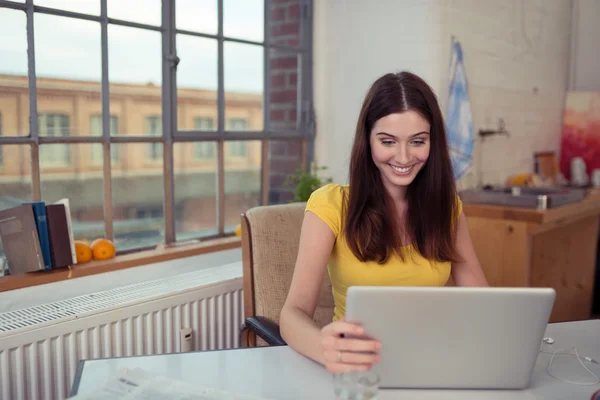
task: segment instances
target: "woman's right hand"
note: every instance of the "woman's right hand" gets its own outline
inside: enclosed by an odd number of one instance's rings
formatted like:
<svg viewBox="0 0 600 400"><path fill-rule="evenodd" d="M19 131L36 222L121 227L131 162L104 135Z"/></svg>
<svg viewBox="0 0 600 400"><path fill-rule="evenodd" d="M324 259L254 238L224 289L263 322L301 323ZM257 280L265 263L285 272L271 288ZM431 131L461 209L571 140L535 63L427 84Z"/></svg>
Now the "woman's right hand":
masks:
<svg viewBox="0 0 600 400"><path fill-rule="evenodd" d="M328 371L332 373L341 373L355 371L366 371L372 368L373 364L380 361L379 351L382 347L381 343L365 336L364 328L358 325L341 320L331 323L322 328L321 333L321 344L325 365Z"/></svg>

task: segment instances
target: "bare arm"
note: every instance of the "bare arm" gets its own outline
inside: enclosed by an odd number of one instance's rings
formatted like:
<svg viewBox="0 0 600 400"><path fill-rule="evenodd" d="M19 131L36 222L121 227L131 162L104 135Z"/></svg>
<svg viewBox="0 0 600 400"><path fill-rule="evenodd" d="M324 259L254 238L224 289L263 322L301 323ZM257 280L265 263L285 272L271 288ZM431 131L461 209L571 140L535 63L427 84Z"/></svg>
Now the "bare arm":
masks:
<svg viewBox="0 0 600 400"><path fill-rule="evenodd" d="M489 286L477 257L472 242L468 229L466 218L462 212L457 223L456 248L461 261L452 264L452 276L457 286Z"/></svg>
<svg viewBox="0 0 600 400"><path fill-rule="evenodd" d="M326 266L335 242L335 235L326 223L312 212L307 212L303 222L298 255L289 293L281 312L280 321L281 335L288 345L298 352L326 366L332 372L369 369L379 358L376 352L381 345L372 340L352 339L342 338L343 334L352 334L359 338L365 333L361 327L342 321L334 322L321 329L316 324L313 319L321 288L326 272ZM357 353L370 351L372 354Z"/></svg>
<svg viewBox="0 0 600 400"><path fill-rule="evenodd" d="M326 223L312 212L306 212L304 219L300 239L298 255L289 293L281 312L280 321L281 335L286 342L298 352L324 365L323 355L320 348L321 330L312 319L316 308L322 283L325 276L327 263L335 241L335 235Z"/></svg>

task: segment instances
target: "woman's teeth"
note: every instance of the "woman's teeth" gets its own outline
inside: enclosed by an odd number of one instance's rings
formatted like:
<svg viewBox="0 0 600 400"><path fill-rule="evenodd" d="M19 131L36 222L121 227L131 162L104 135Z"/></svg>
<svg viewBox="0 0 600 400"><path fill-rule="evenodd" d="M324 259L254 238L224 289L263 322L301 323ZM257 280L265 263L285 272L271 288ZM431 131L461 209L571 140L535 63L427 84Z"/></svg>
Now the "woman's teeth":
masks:
<svg viewBox="0 0 600 400"><path fill-rule="evenodd" d="M407 173L411 170L412 166L403 168L390 165L394 170L400 173Z"/></svg>

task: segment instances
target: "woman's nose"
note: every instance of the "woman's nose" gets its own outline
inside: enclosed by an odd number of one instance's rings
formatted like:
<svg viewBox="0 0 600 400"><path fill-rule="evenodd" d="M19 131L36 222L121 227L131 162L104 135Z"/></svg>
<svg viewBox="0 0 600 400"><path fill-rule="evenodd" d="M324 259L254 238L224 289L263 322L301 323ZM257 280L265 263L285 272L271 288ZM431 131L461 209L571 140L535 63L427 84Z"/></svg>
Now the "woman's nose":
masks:
<svg viewBox="0 0 600 400"><path fill-rule="evenodd" d="M403 165L407 165L411 160L411 156L408 147L404 145L401 145L395 158L395 160L398 164Z"/></svg>

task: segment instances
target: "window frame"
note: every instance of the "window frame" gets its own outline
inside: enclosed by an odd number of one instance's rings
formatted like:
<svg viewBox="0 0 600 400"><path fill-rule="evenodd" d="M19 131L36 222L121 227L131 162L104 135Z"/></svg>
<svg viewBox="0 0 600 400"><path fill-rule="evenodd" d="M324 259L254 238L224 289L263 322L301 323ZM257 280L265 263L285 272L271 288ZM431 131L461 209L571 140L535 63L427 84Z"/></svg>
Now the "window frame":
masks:
<svg viewBox="0 0 600 400"><path fill-rule="evenodd" d="M102 114L96 114L91 114L89 120L89 130L90 136L95 137L102 137ZM118 135L119 127L119 115L110 115L110 134L113 136ZM111 164L114 166L120 164L120 158L117 146L111 146ZM98 166L102 164L103 157L101 153L98 159L95 155L96 153L90 147L90 163L95 166ZM99 122L100 130L98 135L95 134L93 129L94 123L97 118L99 118ZM114 131L112 128L115 127Z"/></svg>
<svg viewBox="0 0 600 400"><path fill-rule="evenodd" d="M193 151L193 160L200 162L205 162L214 160L216 156L214 143L202 141L204 142L196 142ZM206 116L198 116L193 118L194 124L194 129L202 131L206 131L210 132L214 130L215 126L214 122L214 118ZM208 127L204 128L200 127L202 121L206 122L210 122ZM207 151L208 148L211 151Z"/></svg>
<svg viewBox="0 0 600 400"><path fill-rule="evenodd" d="M161 137L163 136L159 130L163 129L158 127L162 125L162 117L159 115L147 115L143 117L144 135L154 137ZM147 144L144 158L144 162L148 164L159 164L163 162L163 157L160 155L161 143L154 142ZM159 129L156 133L153 132L154 128Z"/></svg>
<svg viewBox="0 0 600 400"><path fill-rule="evenodd" d="M47 133L41 137L56 138L67 138L71 136L71 119L68 114L60 112L45 112L38 114L38 122L40 130L40 134L44 131ZM46 169L65 168L70 166L72 162L71 148L71 144L52 144L52 151L64 151L65 160L43 159L42 155L47 153L43 150L40 151L40 160L39 158L40 167ZM50 121L52 121L53 131L50 135ZM46 122L44 130L43 127L39 120L42 120ZM49 149L49 146L44 146L43 148ZM55 135L58 129L59 134ZM62 125L64 121L67 125Z"/></svg>
<svg viewBox="0 0 600 400"><path fill-rule="evenodd" d="M100 15L93 15L45 7L34 6L33 0L27 0L23 3L2 0L0 7L26 12L28 55L29 135L20 137L0 136L0 146L11 144L29 145L31 149L32 201L41 201L41 180L40 145L86 143L99 143L103 145L104 207L104 219L106 238L113 239L112 159L111 148L115 143L162 143L162 153L164 196L164 231L165 245L176 243L175 215L173 145L177 142L216 142L217 173L217 218L218 234L201 239L206 240L232 235L225 232L225 158L224 149L226 141L261 141L261 185L260 204L268 205L269 179L269 144L271 140L302 142L302 153L301 157L303 168L308 168L313 157L315 126L314 120L312 57L313 48L312 37L313 0L298 0L299 12L299 44L294 46L271 43L271 0L264 0L264 41L256 41L224 36L223 30L223 0L217 0L218 22L218 34L208 34L177 29L175 22L175 0L162 0L161 26L109 18L107 11L107 0L100 0ZM98 22L101 28L101 54L102 136L80 136L50 137L41 135L38 115L35 58L34 13L48 14ZM108 72L108 24L124 26L161 32L162 41L162 136L110 135L110 92ZM215 131L180 130L177 125L177 65L179 61L176 50L176 35L195 36L217 40L218 80L217 98L218 117ZM224 44L229 42L261 46L263 50L263 129L258 131L228 131L225 125ZM271 127L270 114L270 54L275 51L296 55L298 60L297 83L298 99L296 105L297 124L295 130L282 131ZM139 248L131 251L140 251L148 248Z"/></svg>

